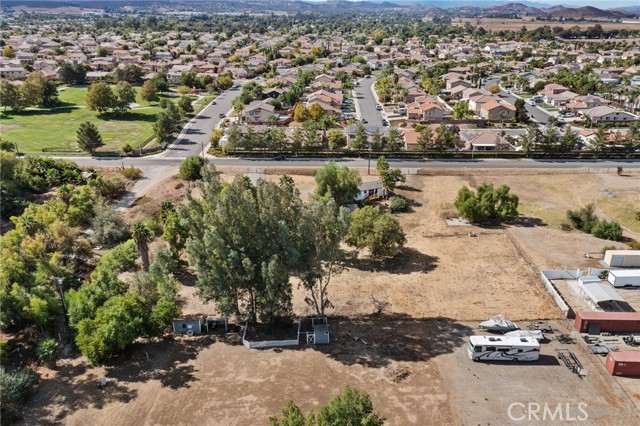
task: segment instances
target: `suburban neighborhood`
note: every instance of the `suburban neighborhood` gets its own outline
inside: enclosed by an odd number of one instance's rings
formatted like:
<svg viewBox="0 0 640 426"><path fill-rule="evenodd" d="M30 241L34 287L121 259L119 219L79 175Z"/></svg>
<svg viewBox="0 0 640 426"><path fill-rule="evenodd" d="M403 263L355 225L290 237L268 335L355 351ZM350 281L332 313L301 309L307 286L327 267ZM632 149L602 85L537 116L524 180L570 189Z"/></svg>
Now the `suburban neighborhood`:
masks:
<svg viewBox="0 0 640 426"><path fill-rule="evenodd" d="M208 1L7 0L0 5L0 413L1 425L349 425L606 424L640 424L640 7L625 0L606 6L577 0L570 5L483 1L453 6L440 1L398 2L222 0Z"/></svg>

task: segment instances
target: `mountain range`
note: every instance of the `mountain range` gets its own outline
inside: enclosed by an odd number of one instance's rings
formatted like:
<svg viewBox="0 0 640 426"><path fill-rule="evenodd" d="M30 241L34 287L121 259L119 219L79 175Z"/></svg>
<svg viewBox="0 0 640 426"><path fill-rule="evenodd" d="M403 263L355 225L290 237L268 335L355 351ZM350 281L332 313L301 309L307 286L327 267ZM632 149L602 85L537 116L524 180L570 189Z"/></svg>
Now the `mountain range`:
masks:
<svg viewBox="0 0 640 426"><path fill-rule="evenodd" d="M498 0L458 0L454 2L442 0L389 0L379 1L371 0L359 1L337 0L256 0L144 0L2 0L1 8L10 8L14 6L27 6L43 8L54 8L62 6L72 6L89 7L101 9L108 8L112 10L128 6L147 8L151 5L175 6L206 10L217 4L226 8L235 6L246 9L286 9L288 4L299 10L317 10L319 5L329 10L339 11L358 10L411 10L416 9L451 15L455 14L456 10L463 12L467 16L471 14L490 16L536 16L553 19L566 18L577 20L582 19L617 19L640 16L640 6L630 6L606 9L597 8L592 6L572 7L527 1L505 3Z"/></svg>

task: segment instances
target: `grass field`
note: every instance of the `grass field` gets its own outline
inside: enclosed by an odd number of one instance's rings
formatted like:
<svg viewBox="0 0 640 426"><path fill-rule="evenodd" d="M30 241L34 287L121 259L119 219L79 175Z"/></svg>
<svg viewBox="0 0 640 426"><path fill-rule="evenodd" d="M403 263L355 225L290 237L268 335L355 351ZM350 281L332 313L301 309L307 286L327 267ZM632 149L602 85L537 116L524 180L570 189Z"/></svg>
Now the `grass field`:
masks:
<svg viewBox="0 0 640 426"><path fill-rule="evenodd" d="M3 139L17 142L21 152L42 152L42 148L77 149L76 140L76 130L82 122L89 121L95 124L98 128L106 145L98 151L120 151L123 145L128 144L135 148L145 146L153 137L152 125L160 109L157 103L148 104L139 98L139 88L135 88L138 95L135 106L126 114L105 113L101 115L86 108L85 98L87 91L87 87L66 87L59 90L60 107L47 110L36 110L24 111L18 114L8 111L0 114L0 133ZM197 104L195 110L199 109Z"/></svg>

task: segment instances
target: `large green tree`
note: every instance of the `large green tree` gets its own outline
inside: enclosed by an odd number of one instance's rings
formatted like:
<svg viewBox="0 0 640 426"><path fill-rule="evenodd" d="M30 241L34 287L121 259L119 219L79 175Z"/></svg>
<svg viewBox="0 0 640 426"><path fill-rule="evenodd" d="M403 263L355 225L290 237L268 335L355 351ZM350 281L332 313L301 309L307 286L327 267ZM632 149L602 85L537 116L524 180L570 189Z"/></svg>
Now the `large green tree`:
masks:
<svg viewBox="0 0 640 426"><path fill-rule="evenodd" d="M400 169L391 169L388 162L384 156L380 156L376 163L376 168L379 173L380 177L380 181L384 189L386 190L387 196L392 193L395 189L398 183L404 183L406 180L405 176L402 174Z"/></svg>
<svg viewBox="0 0 640 426"><path fill-rule="evenodd" d="M124 81L120 81L114 86L113 92L115 99L113 106L114 111L121 113L123 113L131 109L131 104L135 102L136 98L136 94L134 89L128 82Z"/></svg>
<svg viewBox="0 0 640 426"><path fill-rule="evenodd" d="M100 134L96 126L92 122L87 121L80 125L77 131L77 144L81 149L90 153L92 156L96 149L105 145Z"/></svg>
<svg viewBox="0 0 640 426"><path fill-rule="evenodd" d="M189 262L196 272L199 295L205 299L215 301L222 315L234 314L257 321L258 317L269 322L279 316L289 314L291 309L291 286L289 279L298 258L296 247L296 229L300 220L301 202L298 193L290 183L284 180L279 184L259 180L255 185L246 177L238 176L228 185L223 184L213 164L207 163L202 170L202 179L199 184L202 195L201 201L189 197L188 204L178 211L189 236L185 244Z"/></svg>
<svg viewBox="0 0 640 426"><path fill-rule="evenodd" d="M318 198L331 198L340 205L352 203L359 192L359 186L362 181L360 176L357 171L346 166L338 166L335 162L331 161L326 163L324 167L316 171L315 175L316 187L314 197Z"/></svg>
<svg viewBox="0 0 640 426"><path fill-rule="evenodd" d="M382 213L377 206L366 206L357 210L352 213L350 227L347 235L346 242L350 245L354 246L359 249L368 248L371 256L379 258L383 257L394 256L400 247L406 242L406 238L397 218L389 213Z"/></svg>
<svg viewBox="0 0 640 426"><path fill-rule="evenodd" d="M342 272L344 256L340 244L346 235L349 227L349 215L347 210L338 206L333 200L325 200L306 205L302 213L302 219L299 223L298 234L298 244L299 260L296 266L296 272L300 279L303 287L308 291L308 295L305 299L308 305L315 309L317 315L322 318L325 314L325 309L332 306L328 296L328 288L332 278Z"/></svg>
<svg viewBox="0 0 640 426"><path fill-rule="evenodd" d="M115 104L116 98L110 86L104 82L93 82L89 88L86 97L86 104L89 109L98 111L101 114L112 108Z"/></svg>
<svg viewBox="0 0 640 426"><path fill-rule="evenodd" d="M517 217L518 213L519 196L510 193L510 189L506 184L494 189L493 184L483 183L478 188L477 193L472 192L468 187L464 186L459 190L455 203L459 215L468 220L475 223Z"/></svg>

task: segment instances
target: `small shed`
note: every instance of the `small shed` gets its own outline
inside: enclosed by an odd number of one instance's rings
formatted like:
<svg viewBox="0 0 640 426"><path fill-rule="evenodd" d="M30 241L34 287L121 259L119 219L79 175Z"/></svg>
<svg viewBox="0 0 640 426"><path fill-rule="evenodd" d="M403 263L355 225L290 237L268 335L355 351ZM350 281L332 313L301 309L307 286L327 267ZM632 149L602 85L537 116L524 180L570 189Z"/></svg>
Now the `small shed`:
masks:
<svg viewBox="0 0 640 426"><path fill-rule="evenodd" d="M174 333L192 335L197 334L201 334L205 332L207 327L204 317L200 317L179 319L173 319L173 327Z"/></svg>
<svg viewBox="0 0 640 426"><path fill-rule="evenodd" d="M575 327L580 333L599 334L602 332L617 333L640 333L640 313L636 312L597 312L583 311L576 314L575 323Z"/></svg>
<svg viewBox="0 0 640 426"><path fill-rule="evenodd" d="M607 280L615 287L624 287L628 286L633 287L640 287L640 269L625 269L621 270L609 270Z"/></svg>
<svg viewBox="0 0 640 426"><path fill-rule="evenodd" d="M608 250L605 252L604 263L611 267L616 267L620 268L627 267L640 267L640 250Z"/></svg>
<svg viewBox="0 0 640 426"><path fill-rule="evenodd" d="M362 201L369 197L374 196L385 197L387 194L387 192L380 181L367 181L369 182L364 182L359 185L359 192L356 198L356 201Z"/></svg>
<svg viewBox="0 0 640 426"><path fill-rule="evenodd" d="M619 376L640 376L640 351L622 351L618 352L609 352L606 359L606 368L612 375Z"/></svg>
<svg viewBox="0 0 640 426"><path fill-rule="evenodd" d="M327 317L320 318L316 317L315 318L311 318L312 332L307 331L306 334L307 344L312 344L316 345L323 344L329 344L330 342L329 326Z"/></svg>

